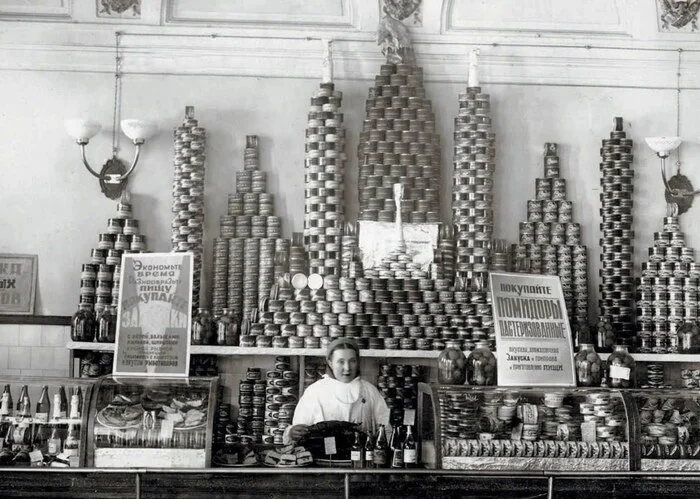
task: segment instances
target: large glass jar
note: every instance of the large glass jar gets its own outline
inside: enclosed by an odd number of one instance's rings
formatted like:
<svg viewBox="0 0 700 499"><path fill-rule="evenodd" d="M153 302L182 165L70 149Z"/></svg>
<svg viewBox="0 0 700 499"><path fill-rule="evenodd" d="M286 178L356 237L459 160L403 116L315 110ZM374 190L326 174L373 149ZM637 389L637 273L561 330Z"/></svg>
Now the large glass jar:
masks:
<svg viewBox="0 0 700 499"><path fill-rule="evenodd" d="M700 328L696 323L690 322L686 322L679 328L678 335L679 342L678 347L679 353L688 354L695 354L700 353Z"/></svg>
<svg viewBox="0 0 700 499"><path fill-rule="evenodd" d="M467 376L466 371L466 357L459 346L459 342L451 341L447 341L445 349L440 352L438 359L438 380L440 384L460 385L464 384Z"/></svg>
<svg viewBox="0 0 700 499"><path fill-rule="evenodd" d="M116 325L117 320L116 307L112 306L108 306L97 316L96 335L96 341L103 343L114 343L116 336Z"/></svg>
<svg viewBox="0 0 700 499"><path fill-rule="evenodd" d="M607 376L608 386L612 388L634 388L636 377L636 366L635 361L629 352L626 344L617 344L607 360Z"/></svg>
<svg viewBox="0 0 700 499"><path fill-rule="evenodd" d="M482 340L476 342L476 347L469 354L467 358L467 380L469 385L478 386L492 386L497 384L496 357L490 349L490 345L488 340Z"/></svg>
<svg viewBox="0 0 700 499"><path fill-rule="evenodd" d="M223 346L238 346L239 340L239 328L237 318L231 309L224 308L221 317L219 317L216 323L216 344Z"/></svg>
<svg viewBox="0 0 700 499"><path fill-rule="evenodd" d="M616 338L610 321L608 317L602 316L597 325L597 339L596 344L598 352L610 352L616 343Z"/></svg>
<svg viewBox="0 0 700 499"><path fill-rule="evenodd" d="M77 312L73 315L71 325L71 341L90 342L94 341L95 337L96 322L94 313L90 305L85 304L81 304Z"/></svg>
<svg viewBox="0 0 700 499"><path fill-rule="evenodd" d="M212 326L211 317L207 309L202 308L198 308L196 315L192 318L191 339L191 345L205 345L210 344L212 333Z"/></svg>
<svg viewBox="0 0 700 499"><path fill-rule="evenodd" d="M603 370L601 357L595 351L593 344L589 343L581 343L579 351L574 358L577 380L577 386L594 387L599 387L601 383Z"/></svg>

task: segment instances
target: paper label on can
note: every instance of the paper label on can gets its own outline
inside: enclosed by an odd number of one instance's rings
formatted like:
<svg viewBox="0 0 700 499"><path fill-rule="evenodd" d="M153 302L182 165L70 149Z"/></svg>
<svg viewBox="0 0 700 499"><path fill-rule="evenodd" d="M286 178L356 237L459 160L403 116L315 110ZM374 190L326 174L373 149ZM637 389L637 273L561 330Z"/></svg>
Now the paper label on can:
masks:
<svg viewBox="0 0 700 499"><path fill-rule="evenodd" d="M335 437L331 436L332 437L326 437L324 438L324 442L325 454L328 455L333 455L337 453Z"/></svg>
<svg viewBox="0 0 700 499"><path fill-rule="evenodd" d="M583 442L596 442L597 438L596 427L596 422L582 422L581 425L581 434Z"/></svg>
<svg viewBox="0 0 700 499"><path fill-rule="evenodd" d="M615 378L625 380L630 380L630 368L626 367L618 366L612 365L614 366L610 366L609 374L611 378Z"/></svg>

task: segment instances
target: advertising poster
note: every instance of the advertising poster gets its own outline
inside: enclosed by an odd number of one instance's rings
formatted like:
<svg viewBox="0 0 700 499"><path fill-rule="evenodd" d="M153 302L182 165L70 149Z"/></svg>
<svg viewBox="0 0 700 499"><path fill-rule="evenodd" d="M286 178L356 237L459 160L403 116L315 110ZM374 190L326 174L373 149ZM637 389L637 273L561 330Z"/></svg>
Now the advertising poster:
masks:
<svg viewBox="0 0 700 499"><path fill-rule="evenodd" d="M533 275L509 273L490 273L490 279L498 356L498 384L505 386L576 386L573 356L572 336L559 276Z"/></svg>
<svg viewBox="0 0 700 499"><path fill-rule="evenodd" d="M0 314L23 315L32 315L34 311L34 306L36 290L38 255L10 254L0 254Z"/></svg>
<svg viewBox="0 0 700 499"><path fill-rule="evenodd" d="M129 254L123 255L114 364L114 375L171 376L188 376L189 372L193 269L193 258L191 253L153 253L149 254Z"/></svg>

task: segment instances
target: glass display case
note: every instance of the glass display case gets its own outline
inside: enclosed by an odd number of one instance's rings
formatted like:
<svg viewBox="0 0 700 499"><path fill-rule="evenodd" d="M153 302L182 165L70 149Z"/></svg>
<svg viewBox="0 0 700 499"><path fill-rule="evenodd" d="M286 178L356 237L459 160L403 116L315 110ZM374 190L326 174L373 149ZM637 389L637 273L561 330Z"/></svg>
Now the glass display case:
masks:
<svg viewBox="0 0 700 499"><path fill-rule="evenodd" d="M84 466L86 461L87 409L92 393L94 380L52 377L0 376L0 389L2 393L0 401L0 466L45 467L75 467Z"/></svg>
<svg viewBox="0 0 700 499"><path fill-rule="evenodd" d="M169 378L121 377L108 376L97 380L90 412L88 434L90 443L87 454L87 465L97 467L201 468L210 467L214 415L217 404L218 386L218 377Z"/></svg>
<svg viewBox="0 0 700 499"><path fill-rule="evenodd" d="M420 430L423 462L431 468L477 470L628 471L636 456L630 456L639 449L630 445L631 430L637 416L632 395L619 390L583 388L530 388L454 386L420 383L419 388L418 423Z"/></svg>
<svg viewBox="0 0 700 499"><path fill-rule="evenodd" d="M645 471L700 471L700 392L696 390L635 390L630 392L636 403L639 415L635 429L637 445L641 460L640 470Z"/></svg>

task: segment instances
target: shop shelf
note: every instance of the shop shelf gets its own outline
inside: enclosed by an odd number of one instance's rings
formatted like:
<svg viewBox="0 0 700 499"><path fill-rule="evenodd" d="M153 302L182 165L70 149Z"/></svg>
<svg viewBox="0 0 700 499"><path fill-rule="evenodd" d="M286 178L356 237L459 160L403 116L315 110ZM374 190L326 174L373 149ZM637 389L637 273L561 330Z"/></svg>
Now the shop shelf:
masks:
<svg viewBox="0 0 700 499"><path fill-rule="evenodd" d="M67 343L67 348L71 350L86 350L106 352L113 352L115 349L115 344L113 343L82 342L71 341Z"/></svg>

